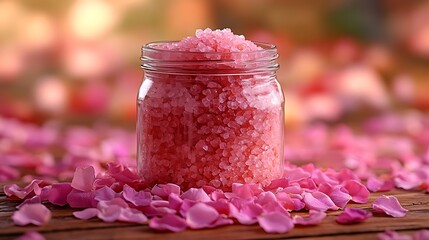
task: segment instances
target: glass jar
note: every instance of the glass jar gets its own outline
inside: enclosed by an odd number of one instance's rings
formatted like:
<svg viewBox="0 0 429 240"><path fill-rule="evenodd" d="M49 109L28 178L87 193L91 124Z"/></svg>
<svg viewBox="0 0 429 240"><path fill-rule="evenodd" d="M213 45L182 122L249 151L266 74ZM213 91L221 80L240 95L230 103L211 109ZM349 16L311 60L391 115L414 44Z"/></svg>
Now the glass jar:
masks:
<svg viewBox="0 0 429 240"><path fill-rule="evenodd" d="M284 99L282 90L276 78L278 53L274 45L262 43L254 43L262 49L250 52L208 53L161 50L160 45L172 42L154 42L144 46L142 50L144 77L138 93L137 104L138 170L143 179L150 185L158 183L175 183L185 189L207 185L226 190L231 189L232 183L260 183L264 186L269 185L272 180L283 176Z"/></svg>

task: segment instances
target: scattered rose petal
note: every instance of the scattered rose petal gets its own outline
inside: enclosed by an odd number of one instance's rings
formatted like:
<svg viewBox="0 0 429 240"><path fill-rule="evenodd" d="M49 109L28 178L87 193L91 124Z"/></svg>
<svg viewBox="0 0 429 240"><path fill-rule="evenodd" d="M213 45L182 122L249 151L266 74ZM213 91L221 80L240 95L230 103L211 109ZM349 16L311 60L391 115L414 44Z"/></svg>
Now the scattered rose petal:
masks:
<svg viewBox="0 0 429 240"><path fill-rule="evenodd" d="M388 191L394 188L395 186L394 181L391 179L384 180L380 180L375 177L371 176L373 177L369 177L367 181L367 188L372 192L381 192Z"/></svg>
<svg viewBox="0 0 429 240"><path fill-rule="evenodd" d="M408 211L401 206L398 200L395 196L389 196L383 195L378 198L372 203L372 207L375 211L379 212L383 212L393 217L404 217Z"/></svg>
<svg viewBox="0 0 429 240"><path fill-rule="evenodd" d="M293 221L295 225L316 225L322 222L323 220L327 215L325 212L321 211L314 210L310 210L309 213L308 217L304 217L297 215L296 214L293 218Z"/></svg>
<svg viewBox="0 0 429 240"><path fill-rule="evenodd" d="M332 200L325 194L321 192L317 191L313 192L304 193L304 199L303 199L306 205L306 208L310 210L317 210L321 211L332 210L337 210L338 208Z"/></svg>
<svg viewBox="0 0 429 240"><path fill-rule="evenodd" d="M352 197L352 201L356 202L357 203L366 203L368 200L369 194L370 194L367 188L361 183L356 180L348 180L343 183L344 188L348 191L348 194Z"/></svg>
<svg viewBox="0 0 429 240"><path fill-rule="evenodd" d="M67 196L67 203L73 208L87 208L94 207L96 206L95 193L93 192L84 192L77 190L73 189Z"/></svg>
<svg viewBox="0 0 429 240"><path fill-rule="evenodd" d="M233 193L236 197L244 199L249 198L250 198L259 194L263 191L260 186L261 185L255 184L247 184L233 183L232 186L232 195Z"/></svg>
<svg viewBox="0 0 429 240"><path fill-rule="evenodd" d="M31 204L40 203L42 202L41 198L38 196L33 196L32 198L28 198L26 199L20 204L16 207L18 209L27 204Z"/></svg>
<svg viewBox="0 0 429 240"><path fill-rule="evenodd" d="M263 214L258 217L258 221L259 225L263 228L265 232L270 233L285 233L291 230L294 226L293 220L287 215L283 214L279 212L271 212L273 213Z"/></svg>
<svg viewBox="0 0 429 240"><path fill-rule="evenodd" d="M363 209L353 208L345 208L343 212L339 215L337 216L336 221L337 223L344 224L357 223L362 222L371 217L372 215L372 213L367 211Z"/></svg>
<svg viewBox="0 0 429 240"><path fill-rule="evenodd" d="M174 193L180 195L180 188L178 185L170 183L166 184L160 184L156 185L152 188L151 193L160 197L164 198L168 197L171 193Z"/></svg>
<svg viewBox="0 0 429 240"><path fill-rule="evenodd" d="M93 188L93 183L95 179L95 171L93 167L89 166L90 167L81 168L77 168L75 172L72 180L71 185L73 188L84 192L88 192L92 190Z"/></svg>
<svg viewBox="0 0 429 240"><path fill-rule="evenodd" d="M20 225L22 226L30 224L38 225L38 226L46 224L51 218L51 212L44 205L39 203L34 203L36 204L27 204L23 206L12 215L12 219L16 225Z"/></svg>
<svg viewBox="0 0 429 240"><path fill-rule="evenodd" d="M186 199L201 202L207 202L211 201L210 197L208 195L203 189L191 188L190 189L184 192L181 196L182 199Z"/></svg>
<svg viewBox="0 0 429 240"><path fill-rule="evenodd" d="M99 212L97 208L88 208L81 211L77 211L73 212L73 215L77 218L85 220L92 218L97 216Z"/></svg>
<svg viewBox="0 0 429 240"><path fill-rule="evenodd" d="M142 190L138 192L129 186L128 185L124 185L122 196L125 200L135 205L136 206L147 206L151 203L152 199L152 195L150 192Z"/></svg>
<svg viewBox="0 0 429 240"><path fill-rule="evenodd" d="M210 227L214 224L219 217L219 213L214 208L207 205L203 203L197 203L190 208L189 209L186 214L186 221L188 224L188 226L194 229L198 229Z"/></svg>
<svg viewBox="0 0 429 240"><path fill-rule="evenodd" d="M47 195L48 201L53 204L63 206L67 204L67 198L68 194L72 191L72 188L70 183L56 183L58 184L53 184L49 191Z"/></svg>
<svg viewBox="0 0 429 240"><path fill-rule="evenodd" d="M167 214L160 217L156 217L152 218L149 222L149 226L150 228L162 231L166 231L179 232L183 231L187 228L187 224L186 220L174 214Z"/></svg>
<svg viewBox="0 0 429 240"><path fill-rule="evenodd" d="M27 231L22 235L15 239L16 240L45 240L45 237L39 233L35 231L30 231L32 230L28 231Z"/></svg>
<svg viewBox="0 0 429 240"><path fill-rule="evenodd" d="M413 237L413 240L428 240L429 238L429 230L425 229L421 230L420 230L416 232L415 233Z"/></svg>
<svg viewBox="0 0 429 240"><path fill-rule="evenodd" d="M103 187L96 190L95 189L94 195L95 195L94 199L98 201L107 201L111 200L116 197L116 192L110 188L106 186L103 186Z"/></svg>
<svg viewBox="0 0 429 240"><path fill-rule="evenodd" d="M377 234L378 239L381 240L410 240L414 239L412 237L408 235L404 235L400 234L395 231L389 230L386 231L382 233Z"/></svg>
<svg viewBox="0 0 429 240"><path fill-rule="evenodd" d="M23 199L29 196L33 193L38 196L41 192L41 188L38 184L42 183L42 180L38 180L36 179L23 188L21 188L17 185L16 184L8 185L5 186L4 189L5 194L10 197L11 196L15 196L21 199Z"/></svg>

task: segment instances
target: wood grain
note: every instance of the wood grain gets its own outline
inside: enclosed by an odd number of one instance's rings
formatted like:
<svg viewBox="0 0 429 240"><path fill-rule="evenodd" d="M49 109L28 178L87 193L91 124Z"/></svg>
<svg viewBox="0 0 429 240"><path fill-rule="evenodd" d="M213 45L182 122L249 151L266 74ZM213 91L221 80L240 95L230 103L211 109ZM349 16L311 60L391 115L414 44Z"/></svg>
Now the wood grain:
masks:
<svg viewBox="0 0 429 240"><path fill-rule="evenodd" d="M97 219L92 219L87 221L75 219L72 215L73 210L67 207L62 207L47 205L52 211L52 219L48 225L40 227L34 226L20 227L14 225L10 218L15 208L21 202L8 200L2 191L0 191L0 239L13 239L29 230L39 231L48 239L87 239L91 240L112 239L228 239L292 239L296 238L305 239L377 239L377 234L388 229L407 232L409 234L422 229L429 229L429 195L423 192L415 191L394 190L387 193L372 193L367 204L349 204L348 207L356 207L370 210L371 203L378 197L382 195L395 195L404 207L409 210L405 218L393 218L384 214L374 213L374 217L361 224L341 225L335 222L336 217L342 211L330 211L327 218L320 224L316 226L302 227L298 226L288 233L284 234L267 234L257 225L250 226L234 225L214 229L198 230L189 230L179 233L172 233L156 232L152 230L145 224L130 224L118 222L112 223L104 223ZM306 215L305 211L292 214Z"/></svg>

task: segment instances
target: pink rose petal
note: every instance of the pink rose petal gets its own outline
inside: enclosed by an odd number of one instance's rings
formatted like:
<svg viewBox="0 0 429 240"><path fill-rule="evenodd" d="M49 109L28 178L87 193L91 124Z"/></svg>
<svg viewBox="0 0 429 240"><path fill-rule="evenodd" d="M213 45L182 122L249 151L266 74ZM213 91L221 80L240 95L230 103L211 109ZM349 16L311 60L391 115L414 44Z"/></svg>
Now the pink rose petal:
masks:
<svg viewBox="0 0 429 240"><path fill-rule="evenodd" d="M259 215L258 218L259 225L263 228L265 232L270 233L285 233L291 230L294 226L293 220L287 215L284 214L279 212L273 212L271 213Z"/></svg>
<svg viewBox="0 0 429 240"><path fill-rule="evenodd" d="M327 183L323 183L319 186L318 190L328 195L335 204L337 206L343 209L346 205L352 198L349 194L343 191L342 192L343 187L339 185L333 187Z"/></svg>
<svg viewBox="0 0 429 240"><path fill-rule="evenodd" d="M67 204L67 198L68 194L72 191L72 188L70 183L56 183L58 184L53 184L49 192L47 197L49 202L56 205L63 206Z"/></svg>
<svg viewBox="0 0 429 240"><path fill-rule="evenodd" d="M383 181L378 179L377 178L372 176L373 177L369 177L367 181L367 188L372 192L380 192L389 191L395 187L395 185L393 179L388 179Z"/></svg>
<svg viewBox="0 0 429 240"><path fill-rule="evenodd" d="M254 224L258 221L257 217L263 213L263 208L258 204L250 202L251 203L246 204L239 210L232 204L230 204L230 216L235 218L242 224L246 225L250 225Z"/></svg>
<svg viewBox="0 0 429 240"><path fill-rule="evenodd" d="M22 235L15 239L16 240L45 240L45 237L39 233L35 231L30 231L32 230L28 231L27 231Z"/></svg>
<svg viewBox="0 0 429 240"><path fill-rule="evenodd" d="M99 212L100 211L96 208L88 208L81 211L77 211L73 212L73 214L76 218L85 220L90 219L97 216Z"/></svg>
<svg viewBox="0 0 429 240"><path fill-rule="evenodd" d="M321 211L332 210L337 210L338 208L332 200L325 194L321 192L317 191L313 192L310 192L304 193L304 199L303 199L306 205L306 208L310 210L317 210Z"/></svg>
<svg viewBox="0 0 429 240"><path fill-rule="evenodd" d="M34 203L36 204L27 204L23 206L12 215L12 219L16 225L20 225L22 226L30 224L38 225L38 226L46 224L51 218L51 212L44 205L39 203Z"/></svg>
<svg viewBox="0 0 429 240"><path fill-rule="evenodd" d="M103 187L96 190L95 189L94 195L95 195L94 199L98 201L109 201L116 197L116 192L109 187L105 186L103 186Z"/></svg>
<svg viewBox="0 0 429 240"><path fill-rule="evenodd" d="M160 197L164 198L168 197L171 193L174 193L180 195L180 188L178 185L170 183L166 184L160 184L156 185L152 188L151 193Z"/></svg>
<svg viewBox="0 0 429 240"><path fill-rule="evenodd" d="M194 229L198 229L212 227L213 223L217 222L216 221L219 217L219 213L214 208L203 203L197 203L190 208L189 209L186 214L186 221L188 224L188 226Z"/></svg>
<svg viewBox="0 0 429 240"><path fill-rule="evenodd" d="M339 215L337 216L336 221L337 223L344 224L357 223L362 222L371 217L372 215L372 213L367 211L363 209L353 208L345 208L343 212Z"/></svg>
<svg viewBox="0 0 429 240"><path fill-rule="evenodd" d="M270 184L266 189L271 190L279 188L284 188L288 186L289 185L289 181L285 178L281 178L279 179L273 180Z"/></svg>
<svg viewBox="0 0 429 240"><path fill-rule="evenodd" d="M160 217L156 217L152 218L149 222L149 226L150 228L162 231L166 231L179 232L184 231L187 227L187 222L182 218L174 214L167 214Z"/></svg>
<svg viewBox="0 0 429 240"><path fill-rule="evenodd" d="M137 223L144 223L148 221L148 219L144 214L139 211L135 209L129 208L123 208L122 210L121 208L121 213L118 219L119 220L124 222Z"/></svg>
<svg viewBox="0 0 429 240"><path fill-rule="evenodd" d="M382 233L377 234L378 239L381 240L413 240L412 236L400 234L395 231L391 230L388 230Z"/></svg>
<svg viewBox="0 0 429 240"><path fill-rule="evenodd" d="M402 171L394 178L394 182L396 186L396 187L401 188L407 190L413 189L421 185L422 184L422 180L416 175L418 174Z"/></svg>
<svg viewBox="0 0 429 240"><path fill-rule="evenodd" d="M90 166L89 167L83 168L76 168L71 184L71 186L75 189L85 192L89 192L93 189L93 185L95 178L95 172L94 167Z"/></svg>
<svg viewBox="0 0 429 240"><path fill-rule="evenodd" d="M203 189L191 188L190 189L184 192L181 196L182 199L186 199L201 202L207 202L211 201L210 197L208 195Z"/></svg>
<svg viewBox="0 0 429 240"><path fill-rule="evenodd" d="M33 196L32 198L28 198L26 199L20 204L16 207L18 209L27 204L31 204L40 203L42 202L41 198L38 196Z"/></svg>
<svg viewBox="0 0 429 240"><path fill-rule="evenodd" d="M398 200L395 196L389 196L383 195L378 198L372 203L372 207L375 211L379 212L383 212L393 217L404 217L408 211L401 206Z"/></svg>
<svg viewBox="0 0 429 240"><path fill-rule="evenodd" d="M310 210L309 212L309 216L308 217L304 217L297 215L294 216L293 221L295 225L316 225L322 222L325 217L327 216L325 212L321 211L314 210Z"/></svg>
<svg viewBox="0 0 429 240"><path fill-rule="evenodd" d="M173 193L169 195L168 200L169 204L168 207L177 211L180 211L183 201L180 197L179 195Z"/></svg>
<svg viewBox="0 0 429 240"><path fill-rule="evenodd" d="M369 195L370 194L367 188L361 183L356 180L348 180L343 183L344 188L348 191L348 194L352 197L352 201L356 202L357 203L365 203L368 201Z"/></svg>
<svg viewBox="0 0 429 240"><path fill-rule="evenodd" d="M423 229L425 230L420 230L416 232L415 233L413 237L413 240L425 240L429 239L429 230Z"/></svg>
<svg viewBox="0 0 429 240"><path fill-rule="evenodd" d="M152 199L152 194L149 192L142 190L138 192L131 187L127 185L124 185L122 196L125 200L135 205L136 206L147 206L151 203Z"/></svg>
<svg viewBox="0 0 429 240"><path fill-rule="evenodd" d="M114 222L118 220L120 216L122 211L122 207L117 205L111 205L113 206L101 208L99 206L98 209L99 210L97 214L98 218L99 218L105 222Z"/></svg>
<svg viewBox="0 0 429 240"><path fill-rule="evenodd" d="M232 194L239 198L244 198L242 199L250 198L259 194L263 191L260 186L261 185L255 184L247 184L233 183L232 186Z"/></svg>
<svg viewBox="0 0 429 240"><path fill-rule="evenodd" d="M86 208L95 207L97 204L95 199L95 193L93 192L84 192L77 190L73 189L67 196L67 203L73 208Z"/></svg>
<svg viewBox="0 0 429 240"><path fill-rule="evenodd" d="M230 207L230 205L226 199L218 199L220 200L209 202L206 203L206 204L216 209L219 214L229 215Z"/></svg>
<svg viewBox="0 0 429 240"><path fill-rule="evenodd" d="M32 197L31 194L39 195L41 192L41 187L38 185L42 183L42 180L38 180L36 179L23 188L21 188L17 185L16 184L8 185L4 186L4 193L8 196L15 196L21 199L23 199L27 197L28 196Z"/></svg>
<svg viewBox="0 0 429 240"><path fill-rule="evenodd" d="M286 168L284 172L284 175L289 182L296 182L309 178L311 175L311 173L305 171L301 168L297 167L295 168Z"/></svg>

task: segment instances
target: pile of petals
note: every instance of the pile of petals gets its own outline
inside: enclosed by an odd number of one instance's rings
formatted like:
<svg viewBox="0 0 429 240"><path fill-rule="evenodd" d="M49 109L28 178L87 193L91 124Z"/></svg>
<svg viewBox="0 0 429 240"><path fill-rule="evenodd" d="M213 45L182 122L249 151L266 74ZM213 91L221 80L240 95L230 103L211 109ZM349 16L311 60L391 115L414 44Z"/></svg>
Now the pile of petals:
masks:
<svg viewBox="0 0 429 240"><path fill-rule="evenodd" d="M331 169L323 171L310 164L301 167L289 166L284 169L287 177L275 180L264 190L259 184L233 184L230 193L209 186L184 190L174 184L159 184L149 188L132 169L116 164L109 164L107 171L96 174L94 167L77 168L71 182L48 184L41 180L34 180L23 188L16 185L6 185L4 191L7 196L24 200L12 217L15 224L20 225L32 224L37 225L47 224L51 217L51 213L42 203L48 203L80 209L72 213L76 218L83 219L98 218L106 222L118 221L136 223L148 223L152 229L179 232L188 228L193 229L213 228L236 223L246 225L259 224L267 233L284 233L289 231L296 225L317 225L326 217L326 211L344 208L349 201L364 203L368 202L369 191L350 170L335 171ZM394 217L404 217L407 211L401 206L396 197L383 195L372 203L374 211L383 212ZM362 222L373 215L365 210L346 208L344 212L338 216L337 223L351 223ZM300 210L308 210L308 216L301 216L295 213Z"/></svg>

